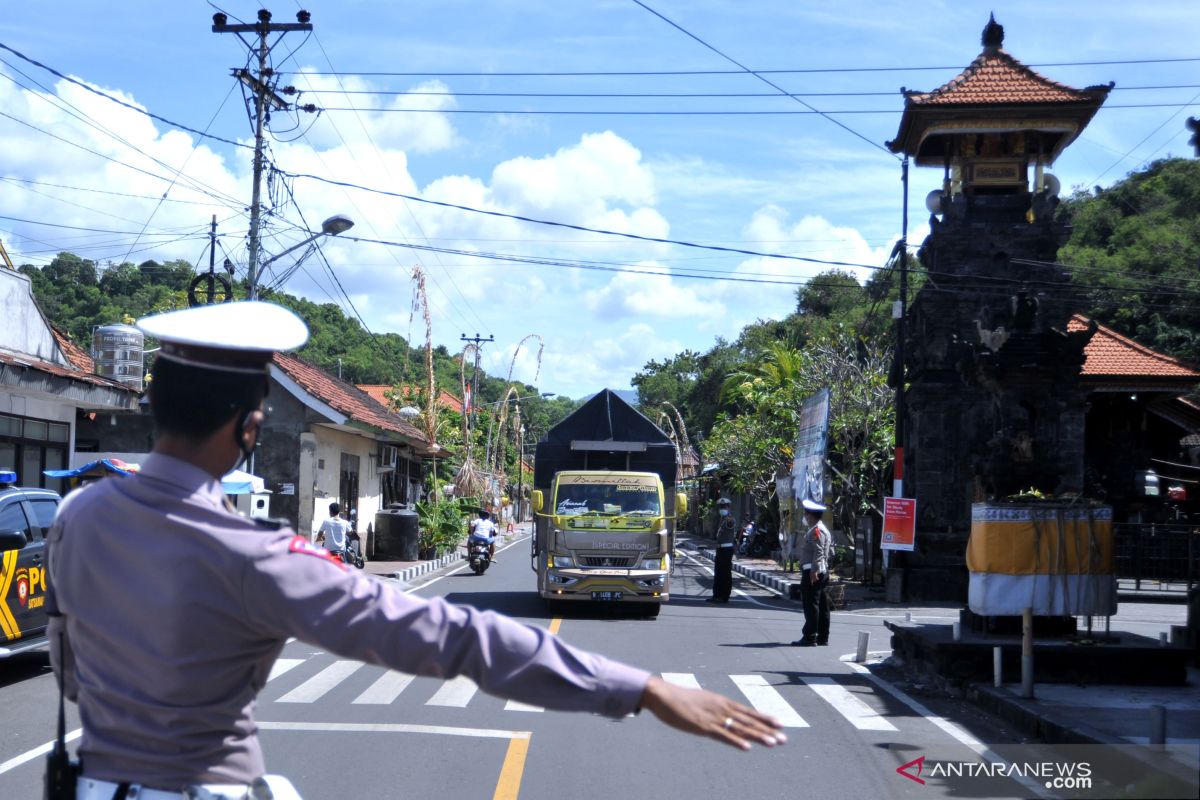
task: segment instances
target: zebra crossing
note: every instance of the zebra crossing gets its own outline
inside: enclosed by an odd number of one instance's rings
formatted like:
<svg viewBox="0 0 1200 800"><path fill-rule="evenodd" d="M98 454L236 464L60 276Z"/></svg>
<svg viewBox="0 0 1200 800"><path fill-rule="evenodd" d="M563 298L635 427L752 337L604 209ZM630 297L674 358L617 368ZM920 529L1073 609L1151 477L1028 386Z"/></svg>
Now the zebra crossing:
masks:
<svg viewBox="0 0 1200 800"><path fill-rule="evenodd" d="M430 707L466 709L480 692L478 687L471 679L462 676L438 682L363 664L317 654L310 658L281 658L276 661L268 679L268 686L260 695L259 704L315 704L335 689L345 685L358 692L349 702L354 705L390 705L400 702L417 702ZM813 727L803 714L811 708L831 709L839 718L860 731L893 732L899 729L888 719L887 702L872 688L857 681L854 675L844 675L845 683L835 676L803 675L796 682L772 681L762 674L734 674L706 677L704 685L695 673L664 672L660 676L669 683L688 688L707 688L731 695L730 684L750 706L777 719L787 728L798 729ZM508 699L503 710L527 713L542 713L544 708ZM287 688L275 690L281 684L289 684ZM286 680L274 683L284 676L291 676Z"/></svg>

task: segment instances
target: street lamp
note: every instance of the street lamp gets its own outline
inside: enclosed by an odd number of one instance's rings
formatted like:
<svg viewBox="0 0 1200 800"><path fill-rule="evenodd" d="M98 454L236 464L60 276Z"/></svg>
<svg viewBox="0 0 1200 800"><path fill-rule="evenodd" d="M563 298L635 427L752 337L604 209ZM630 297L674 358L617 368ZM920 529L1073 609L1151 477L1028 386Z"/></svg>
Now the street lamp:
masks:
<svg viewBox="0 0 1200 800"><path fill-rule="evenodd" d="M267 267L284 256L300 248L310 244L322 236L336 236L352 228L355 224L353 220L347 216L338 214L330 217L323 221L319 232L312 233L309 237L264 261L257 272L252 267L248 279L248 300L257 300L257 282L258 274L265 271Z"/></svg>

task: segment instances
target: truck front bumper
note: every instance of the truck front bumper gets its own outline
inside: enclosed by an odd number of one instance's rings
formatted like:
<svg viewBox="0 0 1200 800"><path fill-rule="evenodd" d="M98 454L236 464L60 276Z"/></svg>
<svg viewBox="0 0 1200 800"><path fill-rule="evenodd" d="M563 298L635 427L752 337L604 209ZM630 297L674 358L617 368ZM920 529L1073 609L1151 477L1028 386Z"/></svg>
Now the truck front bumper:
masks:
<svg viewBox="0 0 1200 800"><path fill-rule="evenodd" d="M547 569L546 587L540 594L547 599L581 601L631 602L666 602L669 598L669 576L667 572L655 570Z"/></svg>

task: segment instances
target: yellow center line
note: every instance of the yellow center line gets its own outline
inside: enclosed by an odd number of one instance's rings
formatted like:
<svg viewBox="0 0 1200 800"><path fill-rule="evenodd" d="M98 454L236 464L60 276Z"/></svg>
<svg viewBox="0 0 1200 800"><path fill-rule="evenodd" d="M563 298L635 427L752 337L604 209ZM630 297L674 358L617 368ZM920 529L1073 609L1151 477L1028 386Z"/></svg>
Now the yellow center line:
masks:
<svg viewBox="0 0 1200 800"><path fill-rule="evenodd" d="M550 634L555 635L557 634L561 625L562 621L562 617L554 617L551 621L548 630Z"/></svg>
<svg viewBox="0 0 1200 800"><path fill-rule="evenodd" d="M531 736L514 736L510 741L492 800L517 800L525 762Z"/></svg>

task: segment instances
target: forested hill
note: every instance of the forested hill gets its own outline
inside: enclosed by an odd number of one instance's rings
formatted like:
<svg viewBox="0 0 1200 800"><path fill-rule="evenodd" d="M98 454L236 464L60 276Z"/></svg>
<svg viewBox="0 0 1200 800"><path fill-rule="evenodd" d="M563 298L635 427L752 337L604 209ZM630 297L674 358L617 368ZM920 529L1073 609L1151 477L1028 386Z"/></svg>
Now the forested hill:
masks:
<svg viewBox="0 0 1200 800"><path fill-rule="evenodd" d="M1084 313L1155 350L1200 364L1200 160L1168 159L1155 162L1105 190L1077 191L1060 207L1061 218L1072 226L1071 239L1059 252L1059 261L1069 266L1076 284L1087 289L1089 307Z"/></svg>
<svg viewBox="0 0 1200 800"><path fill-rule="evenodd" d="M92 331L96 325L130 322L148 314L187 306L187 286L196 273L192 265L184 260L100 265L71 253L61 253L47 266L21 265L20 270L31 278L34 294L49 319L83 348L90 351ZM281 292L273 292L264 298L293 309L309 324L310 339L299 355L351 383L368 384L418 383L425 384L425 356L422 342L412 349L403 337L395 333L371 334L333 303L319 304ZM457 359L442 345L434 350L435 373L439 387L460 395L460 368ZM498 400L505 389L504 380L481 373L479 394L482 401ZM537 387L525 387L520 394L537 394ZM244 295L244 285L235 293Z"/></svg>

